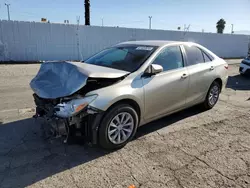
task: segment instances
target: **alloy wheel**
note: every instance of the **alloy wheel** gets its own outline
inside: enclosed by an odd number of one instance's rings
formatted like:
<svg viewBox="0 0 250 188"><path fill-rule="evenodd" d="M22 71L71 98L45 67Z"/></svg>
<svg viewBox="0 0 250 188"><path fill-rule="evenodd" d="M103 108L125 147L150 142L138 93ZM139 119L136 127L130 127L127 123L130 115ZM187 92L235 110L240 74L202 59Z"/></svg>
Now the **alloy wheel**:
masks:
<svg viewBox="0 0 250 188"><path fill-rule="evenodd" d="M127 112L122 112L118 114L110 121L108 128L108 137L111 143L112 142L114 144L121 144L128 140L132 133L135 125L134 124L134 120L131 114Z"/></svg>
<svg viewBox="0 0 250 188"><path fill-rule="evenodd" d="M209 95L209 104L212 106L214 106L218 100L219 94L220 91L218 86L216 85L214 85L211 89Z"/></svg>

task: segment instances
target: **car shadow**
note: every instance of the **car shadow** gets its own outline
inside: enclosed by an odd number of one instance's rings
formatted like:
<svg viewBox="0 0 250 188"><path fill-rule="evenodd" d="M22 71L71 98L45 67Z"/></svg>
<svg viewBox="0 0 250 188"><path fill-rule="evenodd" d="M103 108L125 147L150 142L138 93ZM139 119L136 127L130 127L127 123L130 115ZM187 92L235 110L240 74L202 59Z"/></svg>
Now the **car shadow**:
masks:
<svg viewBox="0 0 250 188"><path fill-rule="evenodd" d="M250 90L250 78L249 76L235 75L234 76L230 76L228 77L228 81L226 85L226 88L230 88L234 90Z"/></svg>
<svg viewBox="0 0 250 188"><path fill-rule="evenodd" d="M154 121L144 125L138 128L138 131L135 137L136 137L135 139L151 133L153 132L161 129L177 122L184 119L198 114L204 112L204 110L199 107L201 106L198 105L193 107L192 107L179 112L173 114Z"/></svg>
<svg viewBox="0 0 250 188"><path fill-rule="evenodd" d="M92 147L86 144L85 145L79 144L63 144L62 139L57 139L53 140L45 138L41 128L42 122L31 118L0 125L0 139L1 137L0 150L1 161L0 168L0 187L25 187L56 174L99 158L109 154L109 151L105 151L97 147ZM163 118L140 127L136 135L136 139L170 125L183 119L197 114L201 112L200 108L194 107L188 109Z"/></svg>

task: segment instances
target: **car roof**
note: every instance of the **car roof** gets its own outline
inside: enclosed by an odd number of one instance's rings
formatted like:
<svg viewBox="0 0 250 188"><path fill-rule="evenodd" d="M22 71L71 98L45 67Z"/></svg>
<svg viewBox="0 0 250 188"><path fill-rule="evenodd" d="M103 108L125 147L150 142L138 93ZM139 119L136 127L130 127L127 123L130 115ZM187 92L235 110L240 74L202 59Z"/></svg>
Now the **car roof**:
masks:
<svg viewBox="0 0 250 188"><path fill-rule="evenodd" d="M142 40L140 41L129 41L120 43L115 46L131 45L142 45L155 46L159 46L157 47L163 46L169 44L196 44L192 42L175 41L159 40Z"/></svg>

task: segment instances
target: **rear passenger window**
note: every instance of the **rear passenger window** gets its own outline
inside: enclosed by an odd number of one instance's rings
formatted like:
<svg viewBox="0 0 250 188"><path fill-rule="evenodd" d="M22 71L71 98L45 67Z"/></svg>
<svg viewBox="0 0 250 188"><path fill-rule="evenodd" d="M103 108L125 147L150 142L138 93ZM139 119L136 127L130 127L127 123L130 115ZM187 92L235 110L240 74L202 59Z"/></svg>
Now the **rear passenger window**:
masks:
<svg viewBox="0 0 250 188"><path fill-rule="evenodd" d="M206 62L211 62L211 60L206 53L203 52L204 60Z"/></svg>
<svg viewBox="0 0 250 188"><path fill-rule="evenodd" d="M195 46L187 46L185 45L184 47L186 52L187 58L187 62L189 66L192 65L194 65L200 63L204 63L204 60L203 53L200 49Z"/></svg>
<svg viewBox="0 0 250 188"><path fill-rule="evenodd" d="M203 51L204 54L208 57L211 62L212 60L213 62L214 58L210 53Z"/></svg>

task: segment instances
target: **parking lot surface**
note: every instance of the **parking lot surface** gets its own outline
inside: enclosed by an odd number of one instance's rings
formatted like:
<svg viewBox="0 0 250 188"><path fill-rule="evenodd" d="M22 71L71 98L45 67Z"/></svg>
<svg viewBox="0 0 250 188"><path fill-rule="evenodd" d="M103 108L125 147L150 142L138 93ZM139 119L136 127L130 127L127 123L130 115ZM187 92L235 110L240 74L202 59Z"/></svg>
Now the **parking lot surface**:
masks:
<svg viewBox="0 0 250 188"><path fill-rule="evenodd" d="M106 187L125 188L133 184L137 188L167 187L172 188L192 188L197 187L204 188L208 187L215 188L241 187L246 188L250 187L250 78L241 77L238 73L238 64L233 64L234 60L230 60L228 85L221 95L220 100L213 110L202 111L196 106L140 127L135 139L118 151L109 152L84 144L63 144L61 139L45 139L42 133L40 122L31 118L34 106L32 96L32 92L29 87L29 80L38 72L39 65L0 65L0 184L0 188L21 187L91 187Z"/></svg>

